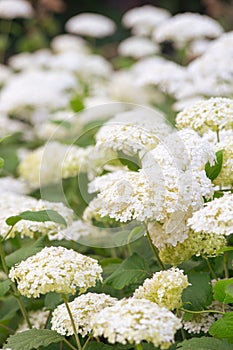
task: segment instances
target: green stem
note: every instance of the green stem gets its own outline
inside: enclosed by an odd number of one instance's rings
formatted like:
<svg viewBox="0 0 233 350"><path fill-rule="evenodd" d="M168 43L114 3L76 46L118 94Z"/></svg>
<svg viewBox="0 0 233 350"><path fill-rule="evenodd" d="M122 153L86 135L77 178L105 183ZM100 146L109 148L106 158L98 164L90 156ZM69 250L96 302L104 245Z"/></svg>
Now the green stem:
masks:
<svg viewBox="0 0 233 350"><path fill-rule="evenodd" d="M203 310L197 311L189 310L181 308L181 309L178 310L188 313L195 314L213 313L220 314L224 314L226 313L221 311L215 310L211 310L213 309L207 310Z"/></svg>
<svg viewBox="0 0 233 350"><path fill-rule="evenodd" d="M23 303L21 299L20 295L14 282L11 282L11 287L13 292L13 296L15 297L17 301L22 314L30 329L32 328L32 326L28 316L27 312ZM0 242L0 253L1 261L3 269L7 276L8 276L8 268L6 264L5 257L5 253L2 244L2 242Z"/></svg>
<svg viewBox="0 0 233 350"><path fill-rule="evenodd" d="M217 277L210 263L208 258L204 258L211 274L213 279L217 279Z"/></svg>
<svg viewBox="0 0 233 350"><path fill-rule="evenodd" d="M2 242L6 240L6 239L10 234L14 227L14 226L15 225L11 226L10 230L3 236L1 240Z"/></svg>
<svg viewBox="0 0 233 350"><path fill-rule="evenodd" d="M156 261L157 259L158 264L162 270L166 270L166 268L159 256L158 250L153 243L150 236L148 229L147 228L147 232L146 234L151 248L153 252L156 257Z"/></svg>
<svg viewBox="0 0 233 350"><path fill-rule="evenodd" d="M84 344L82 348L82 350L86 350L85 349L89 342L91 338L90 336L89 336Z"/></svg>
<svg viewBox="0 0 233 350"><path fill-rule="evenodd" d="M216 132L217 136L217 141L220 142L220 136L218 128Z"/></svg>
<svg viewBox="0 0 233 350"><path fill-rule="evenodd" d="M75 339L79 350L82 350L82 348L78 335L75 324L73 318L69 305L67 301L67 299L65 295L62 295L62 297L64 301L66 308L70 318L72 326L74 333Z"/></svg>
<svg viewBox="0 0 233 350"><path fill-rule="evenodd" d="M228 265L228 261L227 252L224 252L224 268L225 278L229 278Z"/></svg>
<svg viewBox="0 0 233 350"><path fill-rule="evenodd" d="M181 331L182 339L185 340L186 338L185 332L182 326ZM182 318L181 310L177 309L176 311L177 313L177 315L181 320Z"/></svg>
<svg viewBox="0 0 233 350"><path fill-rule="evenodd" d="M64 338L63 342L66 344L67 344L67 346L71 348L73 350L77 350L77 348L72 345L68 340Z"/></svg>

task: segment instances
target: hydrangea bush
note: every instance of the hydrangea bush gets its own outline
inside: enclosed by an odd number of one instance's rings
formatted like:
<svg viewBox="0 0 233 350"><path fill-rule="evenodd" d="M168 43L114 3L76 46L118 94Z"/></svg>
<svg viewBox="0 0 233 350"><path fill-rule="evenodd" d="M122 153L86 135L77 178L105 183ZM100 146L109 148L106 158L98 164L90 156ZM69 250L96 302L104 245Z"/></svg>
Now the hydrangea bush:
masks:
<svg viewBox="0 0 233 350"><path fill-rule="evenodd" d="M165 9L147 5L128 10L122 17L122 25L130 30L132 35L115 45L117 54L108 60L107 46L100 46L104 37L111 37L118 29L113 20L100 14L88 13L77 14L68 20L64 28L65 34L54 36L47 48L12 55L6 62L4 53L0 67L0 279L0 346L6 350L106 350L114 349L121 350L184 350L211 349L233 350L233 151L233 32L226 32L220 23L206 15L184 13L173 16ZM0 21L17 26L17 17L25 28L35 20L36 10L27 0L0 0ZM169 56L164 49L168 44L171 50Z"/></svg>

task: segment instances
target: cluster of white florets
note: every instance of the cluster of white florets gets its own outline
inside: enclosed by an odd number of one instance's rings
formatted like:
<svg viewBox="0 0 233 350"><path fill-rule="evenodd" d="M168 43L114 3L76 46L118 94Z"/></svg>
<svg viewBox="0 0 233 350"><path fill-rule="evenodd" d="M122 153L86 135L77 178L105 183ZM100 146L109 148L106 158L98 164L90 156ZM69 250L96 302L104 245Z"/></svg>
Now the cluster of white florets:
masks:
<svg viewBox="0 0 233 350"><path fill-rule="evenodd" d="M124 344L128 343L135 344L139 344L144 340L153 343L155 347L161 346L161 349L167 349L174 340L174 335L179 328L181 328L181 322L174 314L165 308L161 308L150 300L132 298L118 301L113 306L105 308L97 314L92 320L93 334L95 336L104 336L111 343L119 343Z"/></svg>
<svg viewBox="0 0 233 350"><path fill-rule="evenodd" d="M12 267L9 273L9 277L12 281L16 281L19 292L23 295L29 298L33 297L36 298L43 294L54 292L62 294L74 294L79 287L80 292L85 292L90 287L95 286L97 280L102 280L101 273L102 273L102 269L96 260L80 254L73 250L62 247L45 247L38 253L21 262L14 267Z"/></svg>
<svg viewBox="0 0 233 350"><path fill-rule="evenodd" d="M110 296L106 294L88 293L80 296L76 298L68 304L76 327L77 333L79 333L84 337L92 332L92 328L91 323L93 317L99 312L106 307L114 305L116 303L117 299ZM70 318L67 310L65 304L60 304L53 312L51 321L52 327L51 329L56 331L60 334L69 336L74 334L74 332Z"/></svg>
<svg viewBox="0 0 233 350"><path fill-rule="evenodd" d="M218 98L212 98L208 100L200 101L191 106L186 108L181 112L177 115L176 122L178 128L190 127L192 128L201 134L208 132L209 130L216 131L231 129L233 128L233 100L226 98L216 97Z"/></svg>
<svg viewBox="0 0 233 350"><path fill-rule="evenodd" d="M178 268L172 268L169 270L157 272L149 279L149 278L144 281L143 285L136 289L133 295L135 298L142 299L146 299L151 301L155 303L161 307L165 307L170 310L173 310L180 307L182 303L181 299L183 290L189 285L187 276L183 274L183 270L179 270Z"/></svg>
<svg viewBox="0 0 233 350"><path fill-rule="evenodd" d="M232 219L233 211L233 194L227 192L223 197L219 198L215 198L214 200L209 202L205 204L204 208L201 209L193 214L193 216L188 220L188 224L194 232L201 233L205 233L209 234L213 233L217 235L223 235L227 236L233 233L233 223Z"/></svg>

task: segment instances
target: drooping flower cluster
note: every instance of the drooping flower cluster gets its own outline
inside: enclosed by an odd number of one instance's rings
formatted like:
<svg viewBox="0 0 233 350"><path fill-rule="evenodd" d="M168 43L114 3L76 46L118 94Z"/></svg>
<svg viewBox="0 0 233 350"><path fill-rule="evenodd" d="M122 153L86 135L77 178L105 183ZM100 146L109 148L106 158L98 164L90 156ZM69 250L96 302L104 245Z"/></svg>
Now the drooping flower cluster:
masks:
<svg viewBox="0 0 233 350"><path fill-rule="evenodd" d="M12 267L9 273L9 277L12 281L16 281L19 292L23 295L29 298L33 297L36 298L43 294L54 292L62 294L75 293L78 286L81 294L89 288L95 285L97 280L102 280L101 273L102 273L102 269L96 260L78 253L71 249L67 249L63 247L45 247L38 253L21 262L14 267Z"/></svg>
<svg viewBox="0 0 233 350"><path fill-rule="evenodd" d="M117 342L123 344L129 343L132 344L139 344L144 340L153 343L155 347L161 346L161 349L167 349L174 340L174 335L179 328L181 328L181 322L174 314L165 308L161 308L150 300L132 298L118 301L113 306L105 308L97 314L92 320L93 334L95 336L102 336L107 338L108 342L113 344Z"/></svg>
<svg viewBox="0 0 233 350"><path fill-rule="evenodd" d="M165 271L156 272L151 279L146 279L141 287L135 290L133 297L140 299L146 299L151 301L155 303L161 307L165 307L170 310L173 310L180 307L182 303L181 298L183 290L189 285L187 276L183 274L183 270L179 270L178 268L172 268Z"/></svg>
<svg viewBox="0 0 233 350"><path fill-rule="evenodd" d="M91 322L94 316L100 312L103 309L109 306L112 306L116 303L117 299L110 296L106 294L88 293L80 296L74 299L73 301L69 303L69 307L76 327L77 333L80 333L83 337L92 332L92 327ZM75 334L71 322L70 317L66 308L65 304L60 304L53 312L51 322L52 326L51 330L54 330L60 334L69 336Z"/></svg>

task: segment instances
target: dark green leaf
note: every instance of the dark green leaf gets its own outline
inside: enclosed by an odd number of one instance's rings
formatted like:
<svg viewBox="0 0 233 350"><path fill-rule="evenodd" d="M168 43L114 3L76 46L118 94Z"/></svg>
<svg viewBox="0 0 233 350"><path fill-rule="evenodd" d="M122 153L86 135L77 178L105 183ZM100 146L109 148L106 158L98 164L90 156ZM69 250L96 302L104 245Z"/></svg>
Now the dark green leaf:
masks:
<svg viewBox="0 0 233 350"><path fill-rule="evenodd" d="M185 350L218 350L216 349L223 350L233 350L233 346L225 341L209 337L202 337L200 338L194 338L187 340L183 341L183 342L177 345L176 349Z"/></svg>
<svg viewBox="0 0 233 350"><path fill-rule="evenodd" d="M71 100L70 101L70 105L71 109L75 112L79 112L83 110L85 107L83 101L83 99L79 96L77 96Z"/></svg>
<svg viewBox="0 0 233 350"><path fill-rule="evenodd" d="M231 340L232 340L233 336L233 312L229 312L225 314L211 326L208 333L217 338L227 338Z"/></svg>
<svg viewBox="0 0 233 350"><path fill-rule="evenodd" d="M10 289L11 282L8 278L7 280L0 282L0 297L3 297Z"/></svg>
<svg viewBox="0 0 233 350"><path fill-rule="evenodd" d="M27 350L36 349L40 347L41 346L47 346L53 343L57 343L63 341L64 337L63 337L56 332L51 330L45 329L37 330L39 329L32 329L24 332L18 333L9 337L7 341L7 344L4 345L3 349L12 348L10 349L17 350Z"/></svg>
<svg viewBox="0 0 233 350"><path fill-rule="evenodd" d="M60 295L61 294L54 293L56 292L50 292L52 293L48 293L45 297L44 304L46 309L52 310L60 304L63 300Z"/></svg>
<svg viewBox="0 0 233 350"><path fill-rule="evenodd" d="M221 172L223 159L223 151L221 150L217 152L216 153L216 163L212 166L211 167L209 162L208 162L205 167L206 174L209 179L214 180L219 174Z"/></svg>
<svg viewBox="0 0 233 350"><path fill-rule="evenodd" d="M231 296L230 291L229 289L227 294L226 292L226 288L231 285L233 286L233 278L228 278L230 279L226 279L217 281L213 288L214 294L214 299L220 301L220 302L231 303L233 302L233 296Z"/></svg>
<svg viewBox="0 0 233 350"><path fill-rule="evenodd" d="M15 225L18 221L22 220L26 220L40 222L45 222L50 221L67 226L65 219L57 212L55 210L47 209L48 210L34 211L25 211L16 216L12 216L6 219L6 223L11 226Z"/></svg>
<svg viewBox="0 0 233 350"><path fill-rule="evenodd" d="M25 246L19 249L7 256L6 257L6 263L8 267L12 267L13 266L17 263L21 261L26 259L31 256L34 255L39 252L45 247L46 243L46 237L44 236L40 238L30 246Z"/></svg>
<svg viewBox="0 0 233 350"><path fill-rule="evenodd" d="M124 287L134 283L139 283L143 281L143 280L151 274L147 271L149 271L149 267L145 260L140 256L136 253L134 253L134 254L124 261L105 281L105 284L110 285L116 289L120 289L124 288Z"/></svg>
<svg viewBox="0 0 233 350"><path fill-rule="evenodd" d="M208 273L203 272L195 273L197 272L192 272L188 274L188 279L191 284L191 286L189 286L184 290L182 298L184 306L186 309L195 310L200 310L204 309L211 303L212 289L210 282L210 278Z"/></svg>

